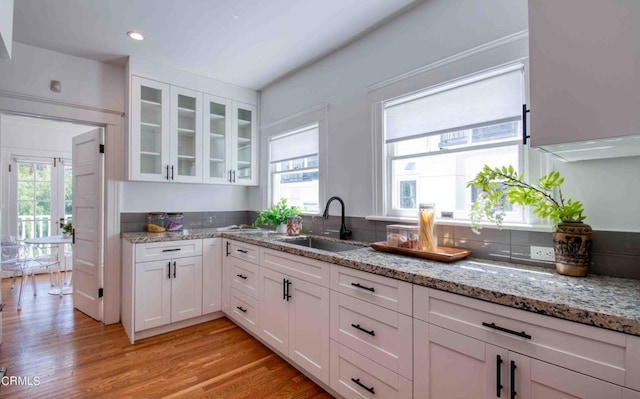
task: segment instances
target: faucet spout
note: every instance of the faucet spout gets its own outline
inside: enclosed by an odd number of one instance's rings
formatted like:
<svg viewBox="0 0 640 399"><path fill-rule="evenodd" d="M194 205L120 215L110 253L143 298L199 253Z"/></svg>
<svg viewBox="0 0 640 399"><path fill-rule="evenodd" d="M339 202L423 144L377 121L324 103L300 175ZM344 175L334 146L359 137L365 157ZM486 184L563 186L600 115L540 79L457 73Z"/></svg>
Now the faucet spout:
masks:
<svg viewBox="0 0 640 399"><path fill-rule="evenodd" d="M329 216L329 207L332 201L337 200L341 205L341 216L340 239L346 240L352 236L352 232L346 228L345 215L345 205L343 200L340 197L334 196L328 200L323 213L323 218L328 220Z"/></svg>

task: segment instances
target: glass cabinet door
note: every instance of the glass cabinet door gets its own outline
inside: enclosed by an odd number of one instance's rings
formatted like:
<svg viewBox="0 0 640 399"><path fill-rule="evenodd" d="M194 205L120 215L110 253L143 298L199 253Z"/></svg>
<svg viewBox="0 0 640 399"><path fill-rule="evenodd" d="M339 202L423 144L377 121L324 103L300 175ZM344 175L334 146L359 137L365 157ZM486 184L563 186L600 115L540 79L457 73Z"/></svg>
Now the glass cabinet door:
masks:
<svg viewBox="0 0 640 399"><path fill-rule="evenodd" d="M230 101L222 98L205 95L204 108L205 106L204 119L205 136L204 145L204 155L205 159L204 176L205 181L213 183L229 183L231 166L229 158L231 153L230 148L231 141L230 137L231 133L231 113Z"/></svg>
<svg viewBox="0 0 640 399"><path fill-rule="evenodd" d="M165 131L168 127L169 113L169 86L150 80L134 77L132 81L132 146L130 158L131 166L130 177L135 180L161 180L165 178L165 168L168 162L168 141Z"/></svg>
<svg viewBox="0 0 640 399"><path fill-rule="evenodd" d="M255 152L257 150L256 145L256 107L251 105L243 104L235 104L234 107L237 133L235 146L236 166L233 178L235 183L239 183L250 184L256 180L255 171L255 163L257 158Z"/></svg>
<svg viewBox="0 0 640 399"><path fill-rule="evenodd" d="M196 92L176 87L172 87L172 126L171 130L172 156L172 161L169 170L170 180L190 182L197 182L201 176L201 161L200 130L199 124L200 120L200 100Z"/></svg>

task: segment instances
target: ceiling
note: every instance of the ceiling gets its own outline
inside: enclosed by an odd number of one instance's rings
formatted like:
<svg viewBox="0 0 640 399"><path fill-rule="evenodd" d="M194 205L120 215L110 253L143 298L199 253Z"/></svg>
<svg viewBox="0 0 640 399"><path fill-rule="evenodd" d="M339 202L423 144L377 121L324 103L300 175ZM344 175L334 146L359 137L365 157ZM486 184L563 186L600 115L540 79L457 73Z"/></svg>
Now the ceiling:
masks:
<svg viewBox="0 0 640 399"><path fill-rule="evenodd" d="M419 0L76 0L14 0L14 41L71 55L124 66L127 56L137 57L252 89L260 89L282 76L331 52L404 10ZM140 31L146 40L138 42L127 37L126 32L131 30Z"/></svg>

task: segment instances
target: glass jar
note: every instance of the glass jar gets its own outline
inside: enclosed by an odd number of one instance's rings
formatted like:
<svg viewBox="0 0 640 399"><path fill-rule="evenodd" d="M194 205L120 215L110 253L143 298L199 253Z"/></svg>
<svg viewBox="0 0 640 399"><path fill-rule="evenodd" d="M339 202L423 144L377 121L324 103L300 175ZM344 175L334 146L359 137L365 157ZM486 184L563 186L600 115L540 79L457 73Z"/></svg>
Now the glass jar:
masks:
<svg viewBox="0 0 640 399"><path fill-rule="evenodd" d="M147 214L147 232L162 232L166 231L165 226L166 214L163 212L151 212Z"/></svg>
<svg viewBox="0 0 640 399"><path fill-rule="evenodd" d="M183 231L183 212L173 212L171 213L167 213L167 217L165 225L167 231Z"/></svg>
<svg viewBox="0 0 640 399"><path fill-rule="evenodd" d="M302 228L302 217L298 216L289 216L287 219L287 235L292 236L296 236L300 235Z"/></svg>
<svg viewBox="0 0 640 399"><path fill-rule="evenodd" d="M419 230L418 249L430 252L436 252L438 247L437 242L437 229L435 217L436 215L435 204L431 203L419 204L419 217L418 224Z"/></svg>
<svg viewBox="0 0 640 399"><path fill-rule="evenodd" d="M386 230L386 240L387 246L410 249L418 249L418 226L412 225L401 225L387 225Z"/></svg>

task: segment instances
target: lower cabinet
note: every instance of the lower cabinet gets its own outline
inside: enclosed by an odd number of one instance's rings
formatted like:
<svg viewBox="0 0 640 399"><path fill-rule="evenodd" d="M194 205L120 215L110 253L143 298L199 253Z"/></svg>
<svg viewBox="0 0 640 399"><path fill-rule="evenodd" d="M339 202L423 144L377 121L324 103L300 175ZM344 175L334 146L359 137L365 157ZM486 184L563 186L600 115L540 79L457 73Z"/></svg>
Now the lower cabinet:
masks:
<svg viewBox="0 0 640 399"><path fill-rule="evenodd" d="M202 256L191 257L138 263L135 269L135 331L144 330L202 315Z"/></svg>
<svg viewBox="0 0 640 399"><path fill-rule="evenodd" d="M203 259L202 272L202 314L220 311L222 308L221 300L222 282L221 246L223 241L219 238L206 238L202 240Z"/></svg>
<svg viewBox="0 0 640 399"><path fill-rule="evenodd" d="M260 294L259 306L261 317L259 337L324 383L329 384L329 289L270 269L265 267L261 267L259 276Z"/></svg>

